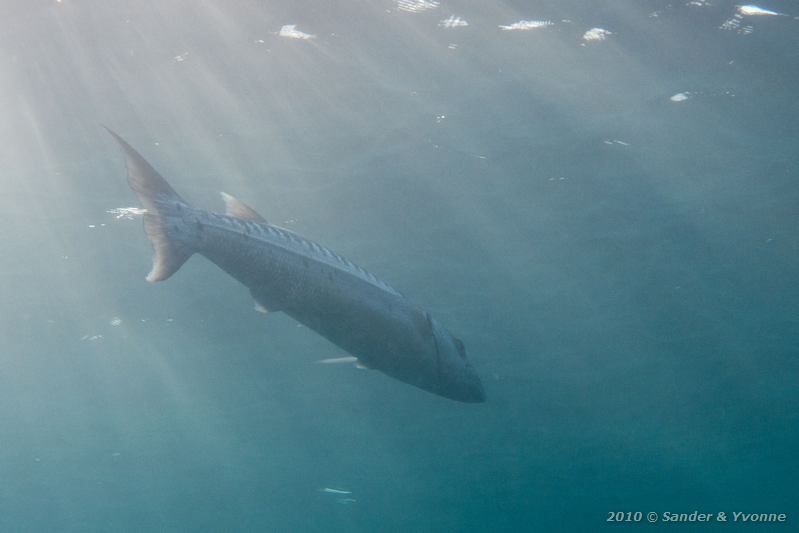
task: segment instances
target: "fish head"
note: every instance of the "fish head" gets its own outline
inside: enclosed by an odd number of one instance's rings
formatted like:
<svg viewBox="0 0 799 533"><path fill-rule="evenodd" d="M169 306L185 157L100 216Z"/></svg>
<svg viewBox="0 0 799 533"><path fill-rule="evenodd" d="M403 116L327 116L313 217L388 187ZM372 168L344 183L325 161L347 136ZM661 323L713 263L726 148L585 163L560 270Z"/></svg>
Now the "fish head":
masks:
<svg viewBox="0 0 799 533"><path fill-rule="evenodd" d="M465 346L462 341L434 322L433 332L437 356L437 363L438 369L437 376L436 393L453 400L469 403L480 403L485 402L486 398L482 383L477 373L466 356Z"/></svg>

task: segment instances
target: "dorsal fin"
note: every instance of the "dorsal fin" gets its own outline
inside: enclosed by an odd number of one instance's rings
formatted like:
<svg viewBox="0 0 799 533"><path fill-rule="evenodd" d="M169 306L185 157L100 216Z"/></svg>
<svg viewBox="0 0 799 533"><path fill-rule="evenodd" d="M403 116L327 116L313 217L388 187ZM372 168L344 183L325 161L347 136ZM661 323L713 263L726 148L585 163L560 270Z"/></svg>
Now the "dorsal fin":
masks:
<svg viewBox="0 0 799 533"><path fill-rule="evenodd" d="M267 223L266 219L259 214L253 209L240 200L224 192L220 192L226 207L225 215L241 219L250 220L258 222Z"/></svg>

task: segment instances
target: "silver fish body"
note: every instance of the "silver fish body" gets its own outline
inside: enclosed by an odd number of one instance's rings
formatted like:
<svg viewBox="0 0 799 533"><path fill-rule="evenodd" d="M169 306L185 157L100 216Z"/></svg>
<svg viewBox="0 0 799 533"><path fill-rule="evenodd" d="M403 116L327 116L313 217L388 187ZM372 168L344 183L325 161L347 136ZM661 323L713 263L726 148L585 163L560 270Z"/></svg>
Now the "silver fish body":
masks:
<svg viewBox="0 0 799 533"><path fill-rule="evenodd" d="M146 279L153 282L169 278L194 252L203 255L249 289L259 308L271 311L282 311L357 358L360 364L432 393L462 402L484 402L485 396L480 379L467 358L462 342L452 335L427 313L413 304L385 282L325 247L269 223L243 203L228 195L222 194L227 206L227 215L216 214L189 205L168 184L127 142L111 132L123 149L127 161L129 182L147 209L143 223L155 250L152 270Z"/></svg>

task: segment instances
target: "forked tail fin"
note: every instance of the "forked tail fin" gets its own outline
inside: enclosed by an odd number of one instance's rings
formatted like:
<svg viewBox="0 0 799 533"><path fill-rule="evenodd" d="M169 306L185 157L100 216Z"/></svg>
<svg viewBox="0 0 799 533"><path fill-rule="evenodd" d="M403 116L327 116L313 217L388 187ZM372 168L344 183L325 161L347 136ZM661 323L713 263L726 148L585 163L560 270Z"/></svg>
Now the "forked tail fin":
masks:
<svg viewBox="0 0 799 533"><path fill-rule="evenodd" d="M144 228L154 248L153 266L146 278L150 283L165 280L178 270L194 252L186 243L185 226L181 212L189 207L187 203L176 193L168 183L141 155L116 133L106 127L106 129L119 144L126 158L129 185L137 194L146 211L144 218Z"/></svg>

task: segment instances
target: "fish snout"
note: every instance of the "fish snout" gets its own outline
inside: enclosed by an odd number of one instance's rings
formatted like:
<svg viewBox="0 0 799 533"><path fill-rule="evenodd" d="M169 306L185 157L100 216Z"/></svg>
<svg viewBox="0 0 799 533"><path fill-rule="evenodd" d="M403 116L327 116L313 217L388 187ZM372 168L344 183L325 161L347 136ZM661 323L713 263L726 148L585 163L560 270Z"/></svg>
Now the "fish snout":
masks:
<svg viewBox="0 0 799 533"><path fill-rule="evenodd" d="M484 403L486 400L486 394L481 380L476 372L470 364L467 364L456 380L451 381L444 386L440 394L453 400L468 403Z"/></svg>
<svg viewBox="0 0 799 533"><path fill-rule="evenodd" d="M486 400L486 394L481 380L470 364L468 371L464 399L462 401L469 403L484 403Z"/></svg>

